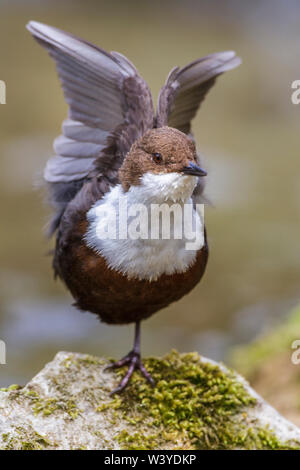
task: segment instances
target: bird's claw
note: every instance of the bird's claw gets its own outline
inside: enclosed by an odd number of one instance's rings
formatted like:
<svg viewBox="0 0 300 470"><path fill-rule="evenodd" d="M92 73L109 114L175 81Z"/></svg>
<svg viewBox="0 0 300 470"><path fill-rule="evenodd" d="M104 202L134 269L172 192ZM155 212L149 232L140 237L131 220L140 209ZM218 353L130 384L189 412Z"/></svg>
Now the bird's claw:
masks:
<svg viewBox="0 0 300 470"><path fill-rule="evenodd" d="M117 393L121 393L125 389L129 382L134 371L134 370L139 369L142 374L153 387L155 383L149 372L146 369L142 362L140 354L132 350L125 357L118 361L111 364L104 369L105 370L120 368L128 364L128 370L118 386L109 395L113 395Z"/></svg>

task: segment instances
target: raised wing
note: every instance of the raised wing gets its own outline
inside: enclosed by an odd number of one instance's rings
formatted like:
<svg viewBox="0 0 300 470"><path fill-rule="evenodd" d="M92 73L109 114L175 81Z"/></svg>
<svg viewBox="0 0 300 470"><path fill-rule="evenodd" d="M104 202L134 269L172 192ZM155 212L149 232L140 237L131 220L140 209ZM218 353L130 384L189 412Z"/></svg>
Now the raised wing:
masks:
<svg viewBox="0 0 300 470"><path fill-rule="evenodd" d="M69 114L62 127L62 134L54 142L55 155L48 160L44 174L45 180L50 183L53 201L62 213L66 205L79 190L87 177L97 176L104 187L117 182L117 172L126 154L134 141L152 127L154 122L154 113L151 94L148 86L128 59L116 52L109 53L90 43L58 29L44 24L32 21L26 26L36 40L47 50L56 63L57 70L62 86L65 99L69 106ZM57 227L60 217L59 213L52 231Z"/></svg>
<svg viewBox="0 0 300 470"><path fill-rule="evenodd" d="M42 46L45 47L56 63L58 74L61 81L66 101L69 106L69 119L65 120L62 128L63 134L53 143L56 155L49 160L45 172L45 179L50 182L66 182L80 179L86 176L94 166L95 159L99 160L98 165L101 169L101 157L105 155L105 150L107 146L112 144L113 139L119 157L124 155L135 138L153 126L153 110L151 94L148 87L135 68L125 57L117 53L108 53L94 45L56 28L32 21L28 24L27 28Z"/></svg>
<svg viewBox="0 0 300 470"><path fill-rule="evenodd" d="M189 134L191 130L191 122L210 88L214 85L216 78L221 74L238 66L242 61L237 57L233 51L227 51L209 55L193 62L183 68L175 67L170 73L166 81L159 94L156 120L158 128L166 125L176 128L184 133Z"/></svg>

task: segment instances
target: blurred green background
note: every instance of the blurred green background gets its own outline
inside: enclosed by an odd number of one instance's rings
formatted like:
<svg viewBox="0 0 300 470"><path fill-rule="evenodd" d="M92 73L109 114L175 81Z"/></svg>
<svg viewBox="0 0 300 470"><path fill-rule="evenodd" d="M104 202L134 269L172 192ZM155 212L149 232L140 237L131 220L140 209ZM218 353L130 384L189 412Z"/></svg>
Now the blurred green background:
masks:
<svg viewBox="0 0 300 470"><path fill-rule="evenodd" d="M15 382L24 383L60 350L73 350L116 357L126 353L131 345L133 330L132 326L110 327L99 323L96 317L75 311L71 306L72 300L61 283L53 280L50 257L46 255L53 243L44 239L43 232L49 213L42 190L34 190L40 183L43 168L52 151L52 141L60 132L60 126L67 112L53 62L25 29L26 23L32 19L59 27L91 41L108 50L120 51L132 60L151 87L155 100L169 70L175 65L182 66L198 57L220 50L233 49L244 59L242 66L220 78L208 96L194 124L194 131L209 174L207 192L213 206L205 208L210 248L210 258L206 274L200 285L188 296L145 322L143 330L143 354L161 354L174 347L182 351L194 350L217 359L224 359L231 346L247 342L283 319L287 311L298 302L300 273L299 226L300 192L299 128L300 107L291 103L291 82L300 78L300 3L295 1L271 0L246 2L234 1L115 1L0 1L0 77L7 85L7 105L0 105L0 338L7 344L7 365L0 365L0 387Z"/></svg>

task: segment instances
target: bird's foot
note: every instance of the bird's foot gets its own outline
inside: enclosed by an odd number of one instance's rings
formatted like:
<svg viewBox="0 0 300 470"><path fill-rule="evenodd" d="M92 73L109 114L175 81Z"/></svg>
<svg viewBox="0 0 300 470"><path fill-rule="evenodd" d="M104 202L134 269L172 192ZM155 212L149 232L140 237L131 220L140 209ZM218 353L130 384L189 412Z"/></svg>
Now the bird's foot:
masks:
<svg viewBox="0 0 300 470"><path fill-rule="evenodd" d="M116 394L117 393L121 393L125 389L129 382L134 371L134 370L139 369L142 374L153 387L155 384L154 380L146 369L141 359L140 353L133 350L120 360L111 364L104 369L106 370L111 369L115 369L120 368L128 364L128 370L118 386L112 391L110 395Z"/></svg>

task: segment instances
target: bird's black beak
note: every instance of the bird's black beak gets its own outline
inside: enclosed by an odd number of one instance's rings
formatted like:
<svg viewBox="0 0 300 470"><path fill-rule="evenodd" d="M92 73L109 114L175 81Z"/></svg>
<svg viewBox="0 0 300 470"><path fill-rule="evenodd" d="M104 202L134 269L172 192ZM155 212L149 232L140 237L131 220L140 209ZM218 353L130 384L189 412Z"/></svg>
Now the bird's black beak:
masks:
<svg viewBox="0 0 300 470"><path fill-rule="evenodd" d="M189 165L183 168L182 172L187 175L192 175L200 177L208 175L207 174L207 172L195 164L191 162L190 161Z"/></svg>

